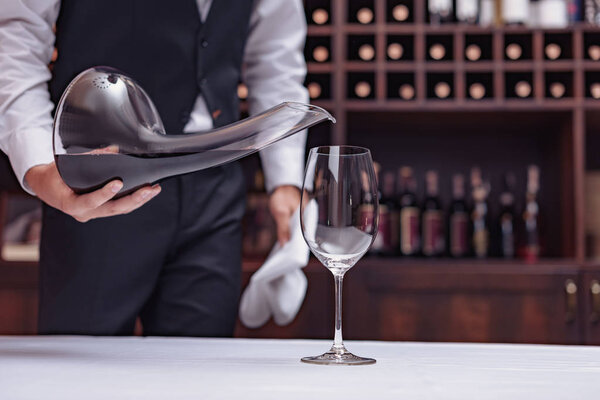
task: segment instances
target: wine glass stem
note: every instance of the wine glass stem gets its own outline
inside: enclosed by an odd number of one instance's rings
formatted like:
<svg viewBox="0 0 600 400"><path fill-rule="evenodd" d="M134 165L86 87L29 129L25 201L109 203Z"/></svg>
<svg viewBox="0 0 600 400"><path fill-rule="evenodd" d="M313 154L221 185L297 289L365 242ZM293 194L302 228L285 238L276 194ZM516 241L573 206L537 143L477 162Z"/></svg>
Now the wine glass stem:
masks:
<svg viewBox="0 0 600 400"><path fill-rule="evenodd" d="M336 353L339 352L344 352L345 350L342 337L342 294L343 278L343 274L336 273L334 274L335 286L335 331L333 349Z"/></svg>

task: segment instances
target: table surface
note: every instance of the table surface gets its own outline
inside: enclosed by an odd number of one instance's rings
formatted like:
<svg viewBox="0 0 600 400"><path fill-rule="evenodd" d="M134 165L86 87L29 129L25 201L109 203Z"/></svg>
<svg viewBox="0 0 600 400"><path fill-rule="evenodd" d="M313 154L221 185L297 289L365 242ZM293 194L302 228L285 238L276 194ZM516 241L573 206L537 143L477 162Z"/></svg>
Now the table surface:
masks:
<svg viewBox="0 0 600 400"><path fill-rule="evenodd" d="M347 342L347 347L356 354L377 358L377 364L365 366L323 366L300 363L300 357L322 353L330 347L330 341L173 338L140 338L132 337L110 338L63 336L0 337L0 398L8 400L19 399L227 399L334 399L338 398L442 399L597 399L600 392L600 347L484 344L415 343L407 342Z"/></svg>

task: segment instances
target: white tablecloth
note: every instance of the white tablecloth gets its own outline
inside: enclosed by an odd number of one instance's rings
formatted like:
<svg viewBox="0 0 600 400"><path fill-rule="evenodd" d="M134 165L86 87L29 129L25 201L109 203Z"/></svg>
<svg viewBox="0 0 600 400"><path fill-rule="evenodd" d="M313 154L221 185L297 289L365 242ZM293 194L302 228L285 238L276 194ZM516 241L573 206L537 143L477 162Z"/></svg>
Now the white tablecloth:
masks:
<svg viewBox="0 0 600 400"><path fill-rule="evenodd" d="M282 399L421 399L600 399L600 347L519 345L397 343L383 342L348 342L347 347L356 354L377 358L377 364L368 366L320 366L301 363L299 357L321 353L330 347L329 341L159 338L29 337L0 337L0 400L33 399Z"/></svg>

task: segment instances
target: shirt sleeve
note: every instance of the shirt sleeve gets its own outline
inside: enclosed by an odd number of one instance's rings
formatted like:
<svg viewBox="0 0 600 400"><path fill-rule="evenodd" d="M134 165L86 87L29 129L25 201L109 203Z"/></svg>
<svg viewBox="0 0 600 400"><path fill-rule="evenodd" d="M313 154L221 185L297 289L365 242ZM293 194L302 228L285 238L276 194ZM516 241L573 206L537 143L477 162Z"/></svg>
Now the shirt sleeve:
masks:
<svg viewBox="0 0 600 400"><path fill-rule="evenodd" d="M51 79L51 74L47 67L52 57L55 37L52 28L58 16L60 2L44 0L3 0L0 15L0 149L8 155L15 173L24 189L33 194L24 181L25 174L31 167L53 162L52 137L52 119L51 112L54 106L50 99L47 83Z"/></svg>
<svg viewBox="0 0 600 400"><path fill-rule="evenodd" d="M254 115L285 101L308 102L308 93L303 84L306 74L306 63L303 55L303 51L306 35L306 24L302 0L257 0L251 17L249 34L244 57L243 82L248 86L249 115ZM266 189L270 192L278 186L287 185L302 186L306 140L306 131L302 131L265 149L260 152L265 178Z"/></svg>

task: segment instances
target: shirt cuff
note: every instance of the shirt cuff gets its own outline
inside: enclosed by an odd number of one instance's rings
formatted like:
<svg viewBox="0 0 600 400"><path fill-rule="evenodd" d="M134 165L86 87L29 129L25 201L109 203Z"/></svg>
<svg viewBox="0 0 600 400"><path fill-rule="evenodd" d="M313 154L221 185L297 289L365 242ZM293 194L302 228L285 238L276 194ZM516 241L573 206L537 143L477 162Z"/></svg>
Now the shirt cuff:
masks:
<svg viewBox="0 0 600 400"><path fill-rule="evenodd" d="M291 185L302 189L304 170L305 144L306 137L306 130L295 134L260 151L260 155L265 177L265 188L269 194L276 188L283 185Z"/></svg>
<svg viewBox="0 0 600 400"><path fill-rule="evenodd" d="M29 169L35 166L48 164L54 162L54 158L52 142L52 132L46 128L39 127L37 128L28 128L27 131L15 132L10 136L11 138L8 143L7 153L16 176L24 190L30 194L36 195L27 184L25 180L25 175Z"/></svg>

